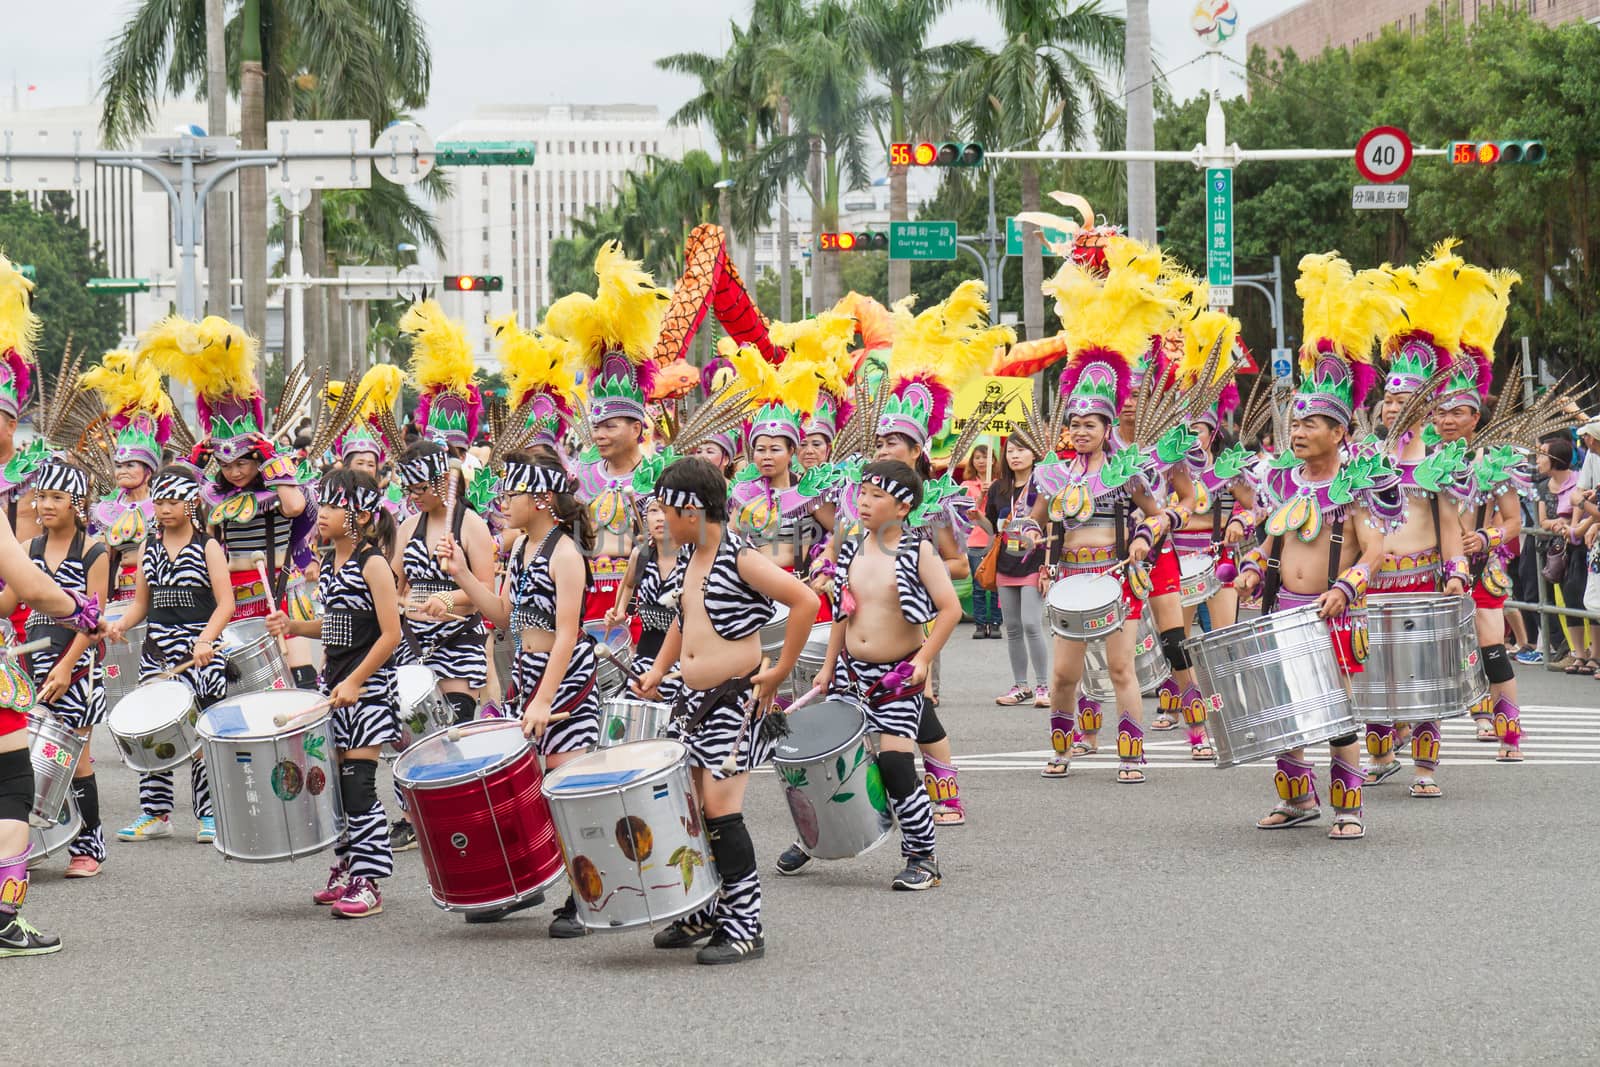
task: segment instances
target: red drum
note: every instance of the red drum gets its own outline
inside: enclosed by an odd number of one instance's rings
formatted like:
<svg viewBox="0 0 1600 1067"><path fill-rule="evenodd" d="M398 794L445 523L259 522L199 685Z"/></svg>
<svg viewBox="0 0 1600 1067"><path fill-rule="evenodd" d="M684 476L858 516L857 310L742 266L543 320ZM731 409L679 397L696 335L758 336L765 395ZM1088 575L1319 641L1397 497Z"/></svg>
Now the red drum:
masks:
<svg viewBox="0 0 1600 1067"><path fill-rule="evenodd" d="M434 902L445 910L469 912L497 910L531 899L562 877L564 871L562 853L549 807L541 791L542 778L533 745L522 736L520 722L513 720L479 720L435 732L413 743L393 764L394 778L415 829Z"/></svg>

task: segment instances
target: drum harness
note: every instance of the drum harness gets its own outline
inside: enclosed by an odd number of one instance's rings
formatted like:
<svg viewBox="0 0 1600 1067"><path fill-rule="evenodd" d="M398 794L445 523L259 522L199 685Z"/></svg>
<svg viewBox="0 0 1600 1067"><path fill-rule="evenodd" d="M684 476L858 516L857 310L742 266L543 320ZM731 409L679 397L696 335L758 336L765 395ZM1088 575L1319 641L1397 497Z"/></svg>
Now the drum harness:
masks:
<svg viewBox="0 0 1600 1067"><path fill-rule="evenodd" d="M558 525L554 527L539 545L534 558L547 564L556 546L562 538L571 536L566 529ZM568 712L580 705L590 694L597 684L596 677L592 674L587 683L567 704L550 709L553 715ZM516 606L516 591L514 587L511 626L520 638L520 631L543 621L533 616L531 612L521 612L520 626ZM588 590L592 580L588 561L585 556L585 579L583 599L580 603L580 619L585 612ZM517 696L521 696L520 658L513 666L513 687ZM512 556L520 556L524 550L528 535L524 534L513 548ZM578 640L582 641L589 636L580 627ZM549 620L549 629L554 630L554 619ZM522 570L516 580L520 583ZM529 693L527 699L531 700L533 694ZM528 700L522 700L524 708Z"/></svg>
<svg viewBox="0 0 1600 1067"><path fill-rule="evenodd" d="M81 559L85 575L107 549L103 543L97 542L84 551L85 535L81 530L76 533L70 545L66 559ZM76 631L53 621L38 628L40 636L52 640L52 648L64 637L65 643L51 668L58 667L69 651ZM43 564L47 535L39 535L31 541L29 553L30 560ZM90 657L89 665L73 671L69 684L75 684L94 669L96 658ZM55 576L45 566L46 573ZM31 654L29 658L31 670Z"/></svg>
<svg viewBox="0 0 1600 1067"><path fill-rule="evenodd" d="M401 620L402 638L415 662L423 662L426 653L431 653L437 643L437 638L424 646L415 635L409 618L402 611ZM463 500L451 526L452 540L461 547L464 562L470 569L470 561L465 544L461 537L467 506ZM421 586L430 595L434 592L450 592L460 587L452 583L447 590L442 583L422 582L412 586L413 590ZM423 516L419 519L418 530L422 530L427 519ZM475 610L467 621L460 623L464 627L478 614Z"/></svg>

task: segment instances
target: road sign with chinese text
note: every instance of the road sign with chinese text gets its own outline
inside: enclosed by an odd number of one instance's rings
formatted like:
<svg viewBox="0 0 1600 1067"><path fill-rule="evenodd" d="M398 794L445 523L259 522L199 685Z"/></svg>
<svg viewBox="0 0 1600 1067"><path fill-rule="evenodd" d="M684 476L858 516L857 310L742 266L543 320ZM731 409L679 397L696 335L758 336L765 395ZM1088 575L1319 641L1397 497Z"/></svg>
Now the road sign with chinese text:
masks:
<svg viewBox="0 0 1600 1067"><path fill-rule="evenodd" d="M957 224L953 221L925 221L897 222L891 221L889 225L889 259L894 260L955 260L957 253Z"/></svg>
<svg viewBox="0 0 1600 1067"><path fill-rule="evenodd" d="M1206 172L1206 218L1207 280L1210 287L1231 287L1233 283L1234 253L1232 176L1230 168L1208 168Z"/></svg>

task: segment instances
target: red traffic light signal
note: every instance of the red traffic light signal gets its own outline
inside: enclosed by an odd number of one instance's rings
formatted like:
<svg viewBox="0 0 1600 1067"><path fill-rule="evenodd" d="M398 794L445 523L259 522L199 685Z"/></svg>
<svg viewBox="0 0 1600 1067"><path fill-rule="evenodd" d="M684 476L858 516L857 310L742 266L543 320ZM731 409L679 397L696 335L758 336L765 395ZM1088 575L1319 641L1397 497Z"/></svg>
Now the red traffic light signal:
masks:
<svg viewBox="0 0 1600 1067"><path fill-rule="evenodd" d="M1546 162L1547 154L1543 142L1536 140L1520 140L1514 141L1452 142L1450 152L1451 163L1457 165L1469 165L1522 164L1537 165Z"/></svg>
<svg viewBox="0 0 1600 1067"><path fill-rule="evenodd" d="M885 251L888 247L888 233L878 231L822 233L819 238L819 248L823 251L838 251L842 252L861 251Z"/></svg>
<svg viewBox="0 0 1600 1067"><path fill-rule="evenodd" d="M458 276L444 276L444 289L448 291L470 292L477 291L495 292L503 290L502 276L475 276L462 275Z"/></svg>

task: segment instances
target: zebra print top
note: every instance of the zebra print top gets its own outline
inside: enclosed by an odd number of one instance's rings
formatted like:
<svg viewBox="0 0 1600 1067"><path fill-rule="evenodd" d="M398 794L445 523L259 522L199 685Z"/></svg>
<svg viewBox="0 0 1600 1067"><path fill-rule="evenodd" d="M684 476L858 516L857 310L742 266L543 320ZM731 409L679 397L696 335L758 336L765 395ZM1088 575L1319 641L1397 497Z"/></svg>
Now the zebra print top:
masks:
<svg viewBox="0 0 1600 1067"><path fill-rule="evenodd" d="M895 581L902 612L907 622L917 625L928 623L937 617L938 612L930 593L921 579L919 568L921 537L904 528L894 558ZM838 599L841 604L848 603L845 593L849 587L850 569L866 535L842 541L836 566ZM848 616L840 609L840 617Z"/></svg>
<svg viewBox="0 0 1600 1067"><path fill-rule="evenodd" d="M669 629L676 614L676 608L660 604L660 596L670 587L670 577L662 577L658 565L658 554L655 544L651 543L641 548L640 575L635 592L635 607L644 629L663 632Z"/></svg>
<svg viewBox="0 0 1600 1067"><path fill-rule="evenodd" d="M217 608L205 557L206 547L211 539L204 533L196 532L174 558L168 554L160 532L156 532L147 539L141 565L150 593L149 622L160 625L204 623Z"/></svg>
<svg viewBox="0 0 1600 1067"><path fill-rule="evenodd" d="M526 558L527 536L520 538L509 560L511 600L511 630L514 635L529 628L553 633L556 627L556 585L550 569L550 558L561 538L568 535L562 527L554 527L530 558Z"/></svg>
<svg viewBox="0 0 1600 1067"><path fill-rule="evenodd" d="M702 584L702 596L705 611L715 633L726 640L738 640L755 633L773 618L775 611L772 600L750 587L738 572L739 552L754 548L744 538L725 528L713 562ZM682 589L693 550L685 550L680 555L668 586Z"/></svg>
<svg viewBox="0 0 1600 1067"><path fill-rule="evenodd" d="M52 571L45 557L47 535L39 535L30 542L29 554L36 566L65 590L84 595L88 594L88 573L93 564L108 550L103 542L87 543L84 531L76 532L63 561ZM52 651L62 652L72 643L75 632L40 612L32 612L27 629L30 640L44 637L50 639Z"/></svg>
<svg viewBox="0 0 1600 1067"><path fill-rule="evenodd" d="M429 518L425 515L420 517L411 537L403 547L401 562L406 581L412 591L426 595L437 593L454 593L459 586L450 575L440 567L437 558L430 549L426 532ZM456 632L483 632L478 615L474 611L464 623L451 620L430 620L418 617L408 618L407 624L421 641L440 639ZM463 553L466 549L461 540L461 523L458 519L452 532Z"/></svg>
<svg viewBox="0 0 1600 1067"><path fill-rule="evenodd" d="M379 553L373 545L363 544L340 566L336 566L336 553L330 549L322 557L317 590L323 606L321 638L326 649L357 649L364 655L366 650L380 635L374 601L363 572L366 561Z"/></svg>

